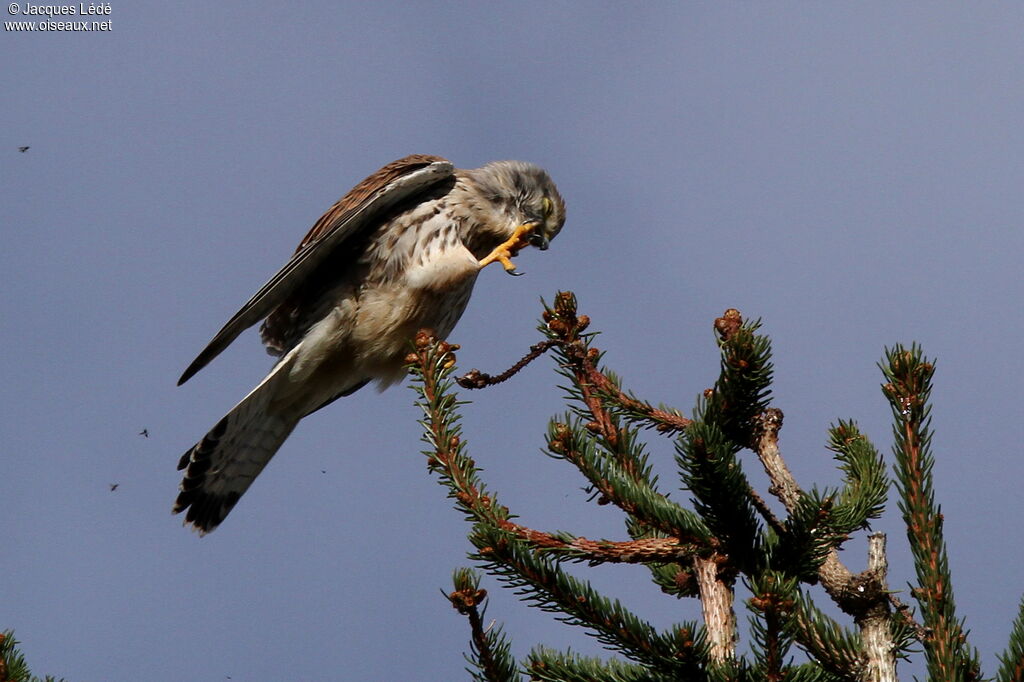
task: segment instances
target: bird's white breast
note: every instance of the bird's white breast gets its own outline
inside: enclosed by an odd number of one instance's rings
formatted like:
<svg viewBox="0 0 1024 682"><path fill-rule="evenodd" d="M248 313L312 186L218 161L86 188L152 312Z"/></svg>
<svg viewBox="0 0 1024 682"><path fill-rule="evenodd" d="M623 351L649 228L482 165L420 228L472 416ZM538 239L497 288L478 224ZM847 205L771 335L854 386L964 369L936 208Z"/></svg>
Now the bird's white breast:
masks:
<svg viewBox="0 0 1024 682"><path fill-rule="evenodd" d="M416 205L381 227L361 261L369 273L360 288L343 290L332 310L307 332L292 370L292 380L296 385L311 382L317 385L317 397L333 395L366 378L376 378L383 387L403 377L404 358L418 329L429 328L441 339L450 333L464 311L480 268L479 262L461 241L458 221L448 211L447 196Z"/></svg>

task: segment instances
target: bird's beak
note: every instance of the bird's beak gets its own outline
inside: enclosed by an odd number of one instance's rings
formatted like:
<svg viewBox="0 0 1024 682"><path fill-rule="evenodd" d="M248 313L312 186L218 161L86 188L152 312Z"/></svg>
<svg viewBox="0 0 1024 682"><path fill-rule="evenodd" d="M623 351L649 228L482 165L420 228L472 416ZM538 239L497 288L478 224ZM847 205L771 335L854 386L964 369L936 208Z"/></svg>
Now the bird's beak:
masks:
<svg viewBox="0 0 1024 682"><path fill-rule="evenodd" d="M529 244L536 247L541 250L547 250L549 247L549 240L547 236L539 232L533 232L529 238Z"/></svg>

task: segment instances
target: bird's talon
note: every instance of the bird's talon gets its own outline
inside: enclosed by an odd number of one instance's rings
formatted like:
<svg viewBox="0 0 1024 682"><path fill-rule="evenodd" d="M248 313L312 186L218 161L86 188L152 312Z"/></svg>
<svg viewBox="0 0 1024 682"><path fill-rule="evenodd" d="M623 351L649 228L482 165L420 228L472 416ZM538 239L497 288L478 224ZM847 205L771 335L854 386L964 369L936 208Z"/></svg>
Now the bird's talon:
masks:
<svg viewBox="0 0 1024 682"><path fill-rule="evenodd" d="M529 239L537 225L533 223L528 223L518 226L510 238L498 246L487 256L478 262L481 269L494 262L500 262L507 273L516 276L524 274L516 271L516 266L510 259L522 249L529 245Z"/></svg>
<svg viewBox="0 0 1024 682"><path fill-rule="evenodd" d="M481 269L494 262L499 262L506 271L511 271L515 270L515 264L509 259L514 255L517 250L510 249L507 243L499 246L490 254L478 262Z"/></svg>

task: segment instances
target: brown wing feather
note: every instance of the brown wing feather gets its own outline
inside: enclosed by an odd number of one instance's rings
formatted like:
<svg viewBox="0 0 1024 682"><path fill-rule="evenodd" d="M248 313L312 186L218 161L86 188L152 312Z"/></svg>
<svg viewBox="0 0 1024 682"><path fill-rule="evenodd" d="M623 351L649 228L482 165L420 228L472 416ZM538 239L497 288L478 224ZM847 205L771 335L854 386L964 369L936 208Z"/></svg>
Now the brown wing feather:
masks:
<svg viewBox="0 0 1024 682"><path fill-rule="evenodd" d="M312 227L296 248L296 255L318 240L334 231L350 214L382 188L411 172L438 162L451 165L448 161L442 157L430 155L410 155L386 165L360 182L323 214Z"/></svg>
<svg viewBox="0 0 1024 682"><path fill-rule="evenodd" d="M454 171L451 163L440 157L428 155L411 155L385 166L359 183L327 211L314 225L304 238L293 256L224 326L189 366L178 381L180 386L219 354L243 331L268 315L304 282L306 277L340 244L396 204L442 180L451 177Z"/></svg>

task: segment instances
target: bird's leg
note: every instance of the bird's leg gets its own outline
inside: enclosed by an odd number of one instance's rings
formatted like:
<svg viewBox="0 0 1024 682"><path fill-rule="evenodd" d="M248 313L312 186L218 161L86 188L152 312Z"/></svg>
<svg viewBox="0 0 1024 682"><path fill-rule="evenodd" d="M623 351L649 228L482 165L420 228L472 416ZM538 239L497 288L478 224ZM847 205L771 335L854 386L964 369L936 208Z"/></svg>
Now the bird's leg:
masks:
<svg viewBox="0 0 1024 682"><path fill-rule="evenodd" d="M498 246L488 255L479 261L479 268L481 269L494 262L500 262L505 271L512 275L523 274L516 271L516 265L510 260L523 248L529 245L529 238L537 227L538 223L525 223L517 227L510 238Z"/></svg>

